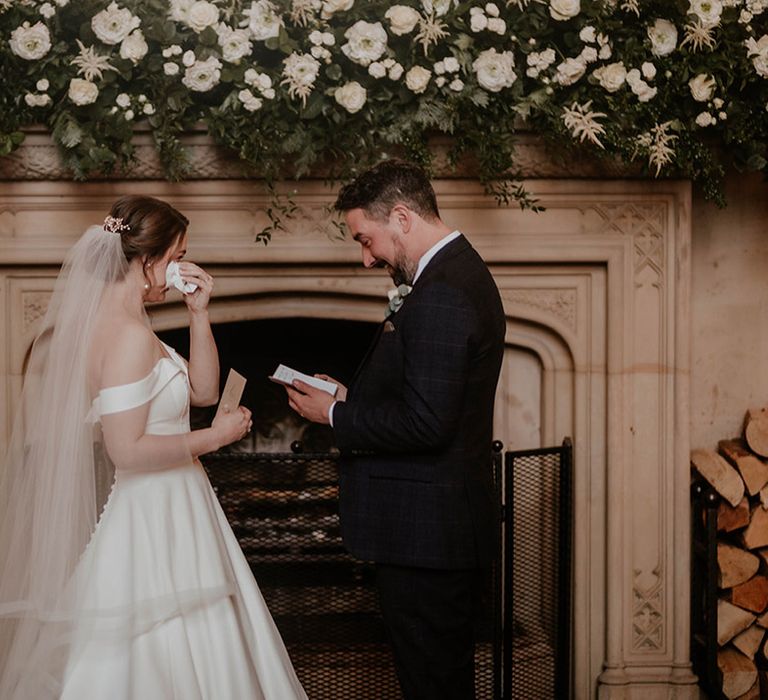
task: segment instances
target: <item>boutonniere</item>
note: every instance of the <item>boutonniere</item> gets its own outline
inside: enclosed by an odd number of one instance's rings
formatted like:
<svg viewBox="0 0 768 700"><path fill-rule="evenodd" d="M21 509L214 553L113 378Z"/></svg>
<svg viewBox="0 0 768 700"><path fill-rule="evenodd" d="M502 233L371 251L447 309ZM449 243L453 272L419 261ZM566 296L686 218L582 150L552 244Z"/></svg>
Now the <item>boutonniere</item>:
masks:
<svg viewBox="0 0 768 700"><path fill-rule="evenodd" d="M388 290L387 294L389 299L386 316L389 316L397 312L404 302L405 297L409 295L413 288L406 284L400 284L398 287Z"/></svg>

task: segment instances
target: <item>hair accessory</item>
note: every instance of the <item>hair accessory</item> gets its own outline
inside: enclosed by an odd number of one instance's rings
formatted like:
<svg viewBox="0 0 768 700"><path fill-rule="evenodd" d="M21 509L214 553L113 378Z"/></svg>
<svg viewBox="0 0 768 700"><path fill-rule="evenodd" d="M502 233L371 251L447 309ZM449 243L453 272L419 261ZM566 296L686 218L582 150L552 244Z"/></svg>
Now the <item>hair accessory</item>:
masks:
<svg viewBox="0 0 768 700"><path fill-rule="evenodd" d="M111 233L120 234L124 231L130 230L130 226L124 224L122 218L107 216L104 221L103 226L104 230Z"/></svg>

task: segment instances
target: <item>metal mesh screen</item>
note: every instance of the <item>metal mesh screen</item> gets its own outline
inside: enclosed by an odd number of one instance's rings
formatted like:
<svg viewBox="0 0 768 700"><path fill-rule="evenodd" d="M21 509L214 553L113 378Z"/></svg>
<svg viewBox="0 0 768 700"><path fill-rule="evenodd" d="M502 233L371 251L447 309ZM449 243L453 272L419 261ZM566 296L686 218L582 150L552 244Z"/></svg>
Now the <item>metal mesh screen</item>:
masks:
<svg viewBox="0 0 768 700"><path fill-rule="evenodd" d="M570 687L571 461L570 444L566 443L563 447L505 454L504 657L504 697L516 700L550 699L563 700L569 697Z"/></svg>
<svg viewBox="0 0 768 700"><path fill-rule="evenodd" d="M378 607L372 565L359 562L346 553L341 541L337 505L338 464L332 454L288 454L218 453L203 458L205 468L285 642L299 678L312 700L399 700L401 696ZM494 693L494 615L499 607L491 602L479 623L476 671L478 700L494 700L498 695ZM489 590L498 591L498 586L489 586Z"/></svg>

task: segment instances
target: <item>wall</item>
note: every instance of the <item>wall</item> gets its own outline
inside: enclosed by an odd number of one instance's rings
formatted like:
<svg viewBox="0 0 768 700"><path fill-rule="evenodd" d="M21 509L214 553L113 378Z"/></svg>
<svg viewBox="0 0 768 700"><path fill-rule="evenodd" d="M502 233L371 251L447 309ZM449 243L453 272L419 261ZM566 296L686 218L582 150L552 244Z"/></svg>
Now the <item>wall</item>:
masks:
<svg viewBox="0 0 768 700"><path fill-rule="evenodd" d="M726 191L728 206L722 210L694 195L692 215L692 367L691 390L691 447L715 447L718 440L739 435L746 408L768 405L768 187L761 175L729 173Z"/></svg>

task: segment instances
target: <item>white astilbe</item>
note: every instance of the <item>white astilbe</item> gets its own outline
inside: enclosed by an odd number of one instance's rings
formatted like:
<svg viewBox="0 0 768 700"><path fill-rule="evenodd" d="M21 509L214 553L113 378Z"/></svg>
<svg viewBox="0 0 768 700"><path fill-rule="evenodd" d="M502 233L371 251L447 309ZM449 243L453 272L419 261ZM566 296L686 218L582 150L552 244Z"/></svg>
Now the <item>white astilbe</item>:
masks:
<svg viewBox="0 0 768 700"><path fill-rule="evenodd" d="M442 39L448 35L446 29L448 25L438 19L434 13L427 15L423 15L419 21L419 31L414 38L417 43L421 43L425 57L431 45L436 44Z"/></svg>
<svg viewBox="0 0 768 700"><path fill-rule="evenodd" d="M13 6L14 0L0 0L0 14L11 8Z"/></svg>
<svg viewBox="0 0 768 700"><path fill-rule="evenodd" d="M697 21L684 26L685 36L680 45L681 48L689 44L692 51L696 52L701 50L705 47L712 51L716 45L716 41L713 35L714 27L706 26Z"/></svg>
<svg viewBox="0 0 768 700"><path fill-rule="evenodd" d="M506 0L507 7L515 6L518 9L522 11L525 10L531 0Z"/></svg>
<svg viewBox="0 0 768 700"><path fill-rule="evenodd" d="M621 5L621 9L626 12L631 12L635 13L639 18L640 14L639 5L639 0L625 0Z"/></svg>
<svg viewBox="0 0 768 700"><path fill-rule="evenodd" d="M601 148L605 148L597 136L605 133L605 129L596 119L606 117L605 113L591 111L592 100L591 100L582 105L575 102L569 107L564 107L562 117L565 127L570 130L573 138L578 139L582 142L588 140Z"/></svg>
<svg viewBox="0 0 768 700"><path fill-rule="evenodd" d="M78 38L76 41L80 49L79 55L72 60L69 64L78 66L78 75L83 75L87 81L93 81L94 78L101 80L104 71L112 70L116 70L109 62L110 57L98 54L93 47L86 47Z"/></svg>
<svg viewBox="0 0 768 700"><path fill-rule="evenodd" d="M315 16L322 6L321 0L291 0L290 17L292 22L296 25L306 27Z"/></svg>
<svg viewBox="0 0 768 700"><path fill-rule="evenodd" d="M639 146L648 151L648 161L651 168L656 167L656 178L660 173L661 169L665 166L673 162L675 156L675 152L672 146L677 139L677 135L669 133L672 127L673 121L668 121L661 124L657 124L648 132L646 132L639 137Z"/></svg>

